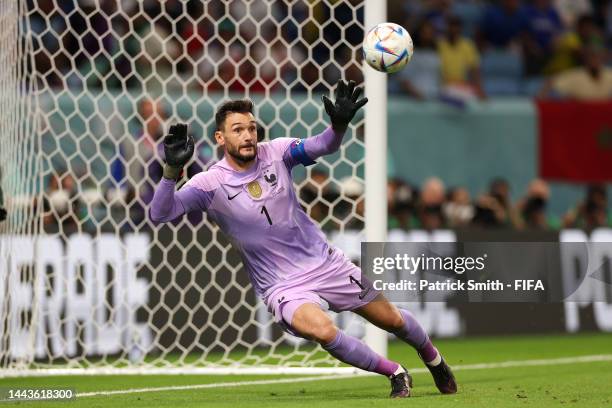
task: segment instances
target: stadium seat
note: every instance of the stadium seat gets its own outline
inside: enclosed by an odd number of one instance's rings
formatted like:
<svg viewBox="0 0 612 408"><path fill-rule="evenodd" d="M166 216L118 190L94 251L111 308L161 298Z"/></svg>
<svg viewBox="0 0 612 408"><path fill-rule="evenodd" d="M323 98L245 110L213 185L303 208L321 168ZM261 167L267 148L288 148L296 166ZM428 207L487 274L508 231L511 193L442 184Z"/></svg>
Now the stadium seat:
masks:
<svg viewBox="0 0 612 408"><path fill-rule="evenodd" d="M464 26L463 30L463 34L470 37L473 37L480 22L484 8L482 4L476 4L469 1L461 0L455 2L452 7L452 14L461 18Z"/></svg>
<svg viewBox="0 0 612 408"><path fill-rule="evenodd" d="M537 95L542 87L545 79L542 77L535 77L533 78L529 78L524 80L521 85L521 94L526 96L533 97Z"/></svg>
<svg viewBox="0 0 612 408"><path fill-rule="evenodd" d="M481 57L481 69L483 81L483 85L487 94L493 96L502 96L519 95L521 88L522 65L519 57L511 52L499 50L485 52Z"/></svg>
<svg viewBox="0 0 612 408"><path fill-rule="evenodd" d="M483 85L485 93L490 96L515 96L520 94L520 85L517 81L501 78L485 78L483 81Z"/></svg>

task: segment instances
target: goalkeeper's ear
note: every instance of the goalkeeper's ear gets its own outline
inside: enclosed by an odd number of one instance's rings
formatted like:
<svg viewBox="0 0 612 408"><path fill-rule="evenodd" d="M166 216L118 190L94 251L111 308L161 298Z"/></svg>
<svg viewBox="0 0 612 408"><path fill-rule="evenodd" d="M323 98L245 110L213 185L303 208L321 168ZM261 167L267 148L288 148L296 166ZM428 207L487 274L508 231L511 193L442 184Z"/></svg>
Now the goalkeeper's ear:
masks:
<svg viewBox="0 0 612 408"><path fill-rule="evenodd" d="M220 146L224 146L225 144L225 142L223 134L220 130L216 130L214 134L215 139L218 145Z"/></svg>

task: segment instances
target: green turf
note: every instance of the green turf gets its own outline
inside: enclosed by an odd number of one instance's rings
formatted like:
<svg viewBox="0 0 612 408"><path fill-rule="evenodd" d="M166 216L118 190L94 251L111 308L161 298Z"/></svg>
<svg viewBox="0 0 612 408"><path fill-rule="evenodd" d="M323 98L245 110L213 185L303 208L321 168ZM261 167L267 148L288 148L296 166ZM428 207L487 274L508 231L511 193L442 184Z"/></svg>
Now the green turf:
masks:
<svg viewBox="0 0 612 408"><path fill-rule="evenodd" d="M170 391L82 398L67 402L5 403L6 406L76 407L233 407L383 407L403 405L414 407L587 407L612 407L612 362L599 362L562 365L456 371L461 390L457 395L445 396L438 394L429 375L424 373L414 374L415 386L412 397L409 401L387 399L388 381L381 377L364 377L275 385L260 385L180 391ZM450 363L456 365L514 360L545 359L595 354L612 354L612 334L589 334L528 337L481 338L442 340L436 342ZM290 377L284 376L82 376L74 377L13 378L0 380L0 387L69 387L81 392L180 385L246 381ZM421 366L408 346L398 343L391 343L388 356L403 362L409 367Z"/></svg>

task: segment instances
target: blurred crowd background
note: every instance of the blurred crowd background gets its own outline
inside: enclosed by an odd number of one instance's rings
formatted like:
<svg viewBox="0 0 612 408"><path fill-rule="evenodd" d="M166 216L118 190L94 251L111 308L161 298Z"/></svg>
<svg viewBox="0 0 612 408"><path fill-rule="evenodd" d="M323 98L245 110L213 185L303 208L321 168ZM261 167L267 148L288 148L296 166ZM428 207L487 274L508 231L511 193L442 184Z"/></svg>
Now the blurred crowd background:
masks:
<svg viewBox="0 0 612 408"><path fill-rule="evenodd" d="M390 179L387 186L388 212L388 229L422 229L430 231L438 229L483 228L523 230L557 230L561 228L579 228L587 231L612 225L607 209L609 205L606 188L601 184L593 184L586 187L584 199L560 217L547 213L547 205L551 196L548 183L541 179L533 179L518 201L513 202L511 198L511 187L508 181L502 178L491 179L488 190L473 198L467 189L461 186L447 186L437 177L428 178L421 186L414 186L401 179L395 178ZM359 229L363 228L363 185L355 178L349 177L342 180L339 189L326 188L327 173L315 171L311 180L301 191L302 198L307 202L317 195L317 191L322 188L324 200L318 201L310 211L311 216L322 224L324 229L330 230L337 229L340 225L329 219L329 214L333 214L337 220L348 221L346 228ZM339 200L337 207L331 207L329 203L338 202L341 193L350 200Z"/></svg>
<svg viewBox="0 0 612 408"><path fill-rule="evenodd" d="M342 74L360 81L362 77L357 50L364 32L354 20L364 18L360 0L337 2L332 9L323 2L311 6L309 1L282 2L251 1L247 19L245 2L151 1L82 0L68 1L40 0L31 6L30 27L42 40L35 44L36 69L46 75L45 82L55 87L147 88L176 86L209 91L222 90L261 92L288 87L296 91L324 91ZM390 77L390 90L419 99L430 99L456 93L474 95L480 98L502 96L563 96L581 99L609 99L612 88L612 75L606 65L612 38L612 1L600 0L388 0L388 20L404 25L412 34L418 56L402 73ZM323 71L324 82L319 67L306 59L310 52L316 65L323 65L331 58L345 69L343 73L331 63ZM600 86L594 86L601 72Z"/></svg>
<svg viewBox="0 0 612 408"><path fill-rule="evenodd" d="M612 2L603 0L505 0L487 1L465 0L391 1L391 16L402 16L396 20L405 25L413 33L418 57L399 77L394 91L405 92L418 99L437 98L444 93L463 92L480 98L506 96L563 97L581 100L607 100L612 96L612 72L605 66L609 61L609 48L612 43Z"/></svg>
<svg viewBox="0 0 612 408"><path fill-rule="evenodd" d="M307 92L327 92L340 76L362 81L359 48L364 32L355 21L364 17L361 0L320 2L251 1L247 18L244 2L152 1L81 0L77 1L29 0L29 27L34 35L34 67L45 86L58 89L120 91L141 94L176 91L214 92L226 89L250 95L285 92L288 97ZM389 77L389 92L414 101L462 102L472 100L487 101L506 98L565 98L574 100L603 101L612 99L612 71L609 67L612 42L612 0L388 0L388 19L409 29L415 42L415 57L406 69ZM611 224L606 184L583 184L584 196L563 214L550 214L547 209L552 198L548 182L536 178L512 201L512 184L501 175L492 174L489 187L475 196L462 185L446 185L435 176L417 185L408 182L410 175L392 178L388 184L389 228L426 229L476 227L525 229L594 228ZM48 179L43 221L48 231L85 229L102 230L117 223L128 231L146 226L146 206L161 175L160 164L156 159L169 109L157 100L142 98L138 106L139 131L132 134L136 143L120 146L110 170L118 188L102 188L94 182L75 183L75 174L60 168ZM343 224L349 228L363 228L362 183L351 177L330 184L327 172L316 169L300 192L310 214L330 230ZM214 155L202 145L188 175L201 171ZM145 180L139 187L125 186L122 179ZM325 64L331 59L338 64Z"/></svg>
<svg viewBox="0 0 612 408"><path fill-rule="evenodd" d="M549 213L547 209L551 196L549 184L541 179L534 179L518 201L513 202L510 196L511 187L508 181L502 178L495 178L491 180L488 190L474 197L463 186L447 186L438 178L432 177L418 187L398 178L390 179L387 186L389 229L419 229L430 230L452 228L479 228L525 230L557 230L563 228L578 228L590 231L596 228L612 226L607 190L604 184L591 184L584 187L584 197L560 217ZM80 231L105 232L115 231L118 225L125 232L149 228L146 218L147 205L151 200L154 187L162 176L155 164L147 169L152 172L144 176L149 177L140 194L133 189L103 188L93 185L78 186L73 175L67 172L52 177L44 201L44 228L49 233L61 232L68 234ZM327 172L314 169L311 177L299 191L300 197L307 204L304 208L327 232L342 228L360 230L364 228L364 187L359 179L352 177L343 178L339 183L330 182ZM203 215L194 213L189 216L190 223L197 224ZM193 164L187 171L191 174L199 170L199 164Z"/></svg>

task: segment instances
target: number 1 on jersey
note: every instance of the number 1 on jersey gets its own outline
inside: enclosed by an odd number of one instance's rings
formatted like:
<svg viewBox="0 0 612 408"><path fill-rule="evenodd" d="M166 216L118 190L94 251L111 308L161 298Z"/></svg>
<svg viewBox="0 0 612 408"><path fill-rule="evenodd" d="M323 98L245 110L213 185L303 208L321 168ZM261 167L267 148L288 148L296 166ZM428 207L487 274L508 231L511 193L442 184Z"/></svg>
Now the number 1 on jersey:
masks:
<svg viewBox="0 0 612 408"><path fill-rule="evenodd" d="M272 225L272 221L270 216L265 206L263 206L261 212L261 214L265 214L266 217L268 222L269 222L269 225Z"/></svg>

